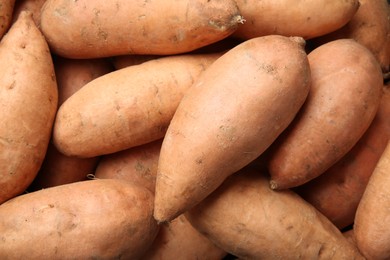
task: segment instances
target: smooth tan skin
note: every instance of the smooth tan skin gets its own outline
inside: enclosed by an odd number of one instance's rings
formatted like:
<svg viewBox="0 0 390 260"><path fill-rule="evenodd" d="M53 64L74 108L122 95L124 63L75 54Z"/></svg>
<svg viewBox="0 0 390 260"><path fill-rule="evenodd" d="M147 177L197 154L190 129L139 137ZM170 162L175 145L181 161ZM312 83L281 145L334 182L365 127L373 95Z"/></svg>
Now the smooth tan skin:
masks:
<svg viewBox="0 0 390 260"><path fill-rule="evenodd" d="M194 227L221 248L241 259L364 259L357 250L345 239L340 231L325 217L291 190L279 191L274 191L269 188L266 172L245 168L228 178L218 189L200 203L184 214Z"/></svg>
<svg viewBox="0 0 390 260"><path fill-rule="evenodd" d="M4 35L7 31L11 25L11 23L13 15L13 11L15 3L15 0L0 0L0 41Z"/></svg>
<svg viewBox="0 0 390 260"><path fill-rule="evenodd" d="M308 55L312 77L312 84L307 100L289 129L272 145L268 166L271 177L270 186L274 189L282 189L294 187L304 184L322 174L345 155L359 140L372 122L379 106L382 91L383 81L381 69L375 58L365 47L350 39L343 39L331 42L317 48Z"/></svg>
<svg viewBox="0 0 390 260"><path fill-rule="evenodd" d="M383 152L390 137L390 88L384 87L380 105L376 115L369 128L355 146L341 159L324 173L318 177L294 190L327 217L340 229L347 227L353 223L357 207L366 187L369 179L380 157Z"/></svg>
<svg viewBox="0 0 390 260"><path fill-rule="evenodd" d="M390 210L390 193L389 189L390 181L390 143L389 141L373 173L370 178L361 200L358 206L355 217L354 226L356 241L358 247L364 256L368 259L373 259L378 260L390 258L390 232L389 228L390 222L389 218Z"/></svg>
<svg viewBox="0 0 390 260"><path fill-rule="evenodd" d="M381 65L383 72L388 72L390 64L390 8L387 0L359 0L360 6L357 12L345 26L338 30L322 37L312 40L318 45L330 41L342 38L350 38L354 39L371 50Z"/></svg>
<svg viewBox="0 0 390 260"><path fill-rule="evenodd" d="M69 184L41 190L20 196L0 205L0 259L51 259L55 260L78 259L137 259L143 255L154 239L158 231L158 226L152 216L153 196L151 192L146 189L118 180L93 180Z"/></svg>
<svg viewBox="0 0 390 260"><path fill-rule="evenodd" d="M158 234L153 243L147 250L147 252L140 258L145 260L160 259L208 259L212 260L217 259L222 259L227 253L216 246L192 227L182 214L174 221L169 224L161 225ZM99 162L94 175L94 179L118 179L133 183L137 186L149 189L154 195L155 187L155 180L157 172L158 157L159 157L162 139L157 141L112 154L103 156Z"/></svg>
<svg viewBox="0 0 390 260"><path fill-rule="evenodd" d="M16 0L15 3L13 14L13 21L15 21L22 10L23 11L30 11L33 15L33 19L36 24L39 25L40 17L41 13L41 9L46 0Z"/></svg>
<svg viewBox="0 0 390 260"><path fill-rule="evenodd" d="M201 201L220 185L226 178L255 159L270 145L292 120L306 98L310 83L310 72L306 54L303 48L304 42L302 38L290 38L276 35L247 41L227 52L214 63L202 74L183 98L172 119L162 145L158 168L154 217L160 222L170 221Z"/></svg>
<svg viewBox="0 0 390 260"><path fill-rule="evenodd" d="M278 34L288 36L299 36L308 39L332 32L344 26L354 15L359 7L359 0L348 0L344 1L334 0L306 1L298 0L300 1L282 0L275 1L273 0L236 0L240 10L246 22L239 26L236 32L234 32L233 36L245 39L273 34Z"/></svg>
<svg viewBox="0 0 390 260"><path fill-rule="evenodd" d="M1 120L0 131L0 163L1 167L0 188L0 204L5 201L17 195L21 194L34 179L44 159L51 133L57 107L58 95L53 63L46 41L35 25L30 14L23 12L17 22L13 24L6 36L2 39L0 47L0 116Z"/></svg>
<svg viewBox="0 0 390 260"><path fill-rule="evenodd" d="M206 55L184 55L172 56L146 62L136 66L132 66L110 73L90 82L64 102L58 110L53 133L53 141L59 151L68 156L90 157L117 152L160 139L164 136L169 123L178 105L184 94L192 85L195 79L213 62L218 58L221 54L210 54Z"/></svg>
<svg viewBox="0 0 390 260"><path fill-rule="evenodd" d="M50 143L43 163L37 176L32 184L29 188L30 191L88 179L87 174L93 174L99 158L98 157L86 158L69 157L59 152L56 148L53 143ZM68 98L90 81L108 73L113 70L111 63L107 60L99 59L74 60L56 57L54 63L59 93L58 92L59 106Z"/></svg>
<svg viewBox="0 0 390 260"><path fill-rule="evenodd" d="M161 0L150 1L138 0L129 1L121 0L113 2L102 0L93 1L83 0L47 0L42 10L41 17L41 28L54 52L62 56L70 58L85 58L108 57L129 54L175 54L188 52L221 40L232 34L243 21L238 8L234 0L175 0L171 1Z"/></svg>

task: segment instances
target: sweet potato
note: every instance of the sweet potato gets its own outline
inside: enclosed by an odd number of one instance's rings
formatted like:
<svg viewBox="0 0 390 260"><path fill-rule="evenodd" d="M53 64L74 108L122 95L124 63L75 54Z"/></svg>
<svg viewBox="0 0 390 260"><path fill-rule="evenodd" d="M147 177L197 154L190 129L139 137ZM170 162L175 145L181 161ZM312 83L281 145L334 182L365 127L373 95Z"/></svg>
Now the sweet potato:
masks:
<svg viewBox="0 0 390 260"><path fill-rule="evenodd" d="M359 203L356 213L354 223L354 227L356 242L359 249L366 258L376 260L390 258L390 231L389 227L390 223L389 219L390 203L390 192L389 188L390 184L390 141L389 141L386 148L380 158L368 182L367 186Z"/></svg>
<svg viewBox="0 0 390 260"><path fill-rule="evenodd" d="M183 97L173 117L163 141L159 161L156 185L156 192L154 217L161 222L170 221L202 200L220 185L226 178L258 157L291 122L307 96L310 85L310 69L304 49L304 40L299 37L288 37L273 35L256 38L243 42L224 54L205 71Z"/></svg>
<svg viewBox="0 0 390 260"><path fill-rule="evenodd" d="M268 165L271 177L270 185L274 189L281 189L295 187L303 184L322 174L345 155L359 140L372 122L379 106L382 91L383 81L381 69L378 62L369 50L352 39L340 39L322 45L311 52L308 56L312 77L312 85L307 100L294 121L289 127L271 147Z"/></svg>
<svg viewBox="0 0 390 260"><path fill-rule="evenodd" d="M355 146L342 158L335 164L320 176L307 183L296 188L295 191L327 217L340 229L347 227L353 223L357 207L365 189L369 179L380 157L383 152L390 137L390 89L384 87L380 105L375 117L369 128Z"/></svg>
<svg viewBox="0 0 390 260"><path fill-rule="evenodd" d="M11 25L11 23L13 15L13 11L15 3L15 0L0 0L0 39L2 39L2 38L7 31Z"/></svg>
<svg viewBox="0 0 390 260"><path fill-rule="evenodd" d="M363 259L359 252L344 238L342 234L331 222L308 203L290 190L276 191L269 189L268 180L265 172L254 170L248 167L231 176L214 192L196 206L184 214L192 225L196 229L207 237L219 247L242 259Z"/></svg>
<svg viewBox="0 0 390 260"><path fill-rule="evenodd" d="M113 2L108 1L68 0L47 0L42 10L41 17L41 28L49 43L53 52L68 58L92 58L113 56L129 54L176 54L188 52L221 40L232 34L243 21L238 8L234 0L191 0L171 1L161 0L153 1L135 0L131 1L121 0Z"/></svg>
<svg viewBox="0 0 390 260"><path fill-rule="evenodd" d="M337 31L312 40L315 44L320 45L333 40L344 38L350 38L354 39L361 44L367 47L375 56L381 65L383 72L389 71L390 61L390 9L388 1L384 0L359 0L360 6L357 12L347 24Z"/></svg>
<svg viewBox="0 0 390 260"><path fill-rule="evenodd" d="M116 152L157 140L164 136L169 123L182 97L193 82L208 66L218 58L221 54L208 54L206 55L181 55L171 56L145 62L139 65L129 67L109 73L90 82L64 102L58 110L53 132L53 141L59 151L68 156L87 157L92 157Z"/></svg>
<svg viewBox="0 0 390 260"><path fill-rule="evenodd" d="M0 205L0 259L9 259L137 259L143 255L154 239L158 231L157 222L152 218L153 198L151 192L146 189L118 180L90 180L48 188L18 196Z"/></svg>
<svg viewBox="0 0 390 260"><path fill-rule="evenodd" d="M43 162L50 138L58 101L58 95L54 67L47 43L33 21L30 13L22 12L18 20L12 26L6 35L2 38L0 46L0 104L1 108L0 113L1 122L0 129L0 163L1 167L0 190L0 204L5 201L21 193L31 184Z"/></svg>
<svg viewBox="0 0 390 260"><path fill-rule="evenodd" d="M50 187L82 180L86 180L88 174L93 173L97 164L98 157L85 158L69 157L59 152L56 148L53 143L49 143L45 158L38 174L29 188L29 191ZM54 63L58 88L58 105L60 106L64 101L90 81L100 76L107 74L113 70L111 63L109 61L101 59L87 60L74 60L56 57Z"/></svg>
<svg viewBox="0 0 390 260"><path fill-rule="evenodd" d="M238 27L237 31L232 35L243 39L247 39L266 35L277 34L288 36L300 36L307 39L326 34L336 30L345 25L354 15L359 7L359 0L347 0L343 1L335 0L305 1L296 1L284 0L280 1L266 0L261 1L255 0L236 0L240 10L246 22Z"/></svg>
<svg viewBox="0 0 390 260"><path fill-rule="evenodd" d="M17 0L14 7L13 14L13 22L17 20L18 15L23 11L28 11L32 13L33 15L33 19L37 26L39 24L41 12L41 9L46 0Z"/></svg>
<svg viewBox="0 0 390 260"><path fill-rule="evenodd" d="M158 234L152 245L148 249L146 253L140 258L145 260L160 259L171 259L175 258L180 259L220 259L227 254L202 235L191 226L182 214L170 224L160 226ZM157 141L112 154L103 156L96 169L94 176L97 179L118 179L133 183L139 187L148 188L154 195L155 187L155 180L157 172L157 166L161 145L161 140Z"/></svg>

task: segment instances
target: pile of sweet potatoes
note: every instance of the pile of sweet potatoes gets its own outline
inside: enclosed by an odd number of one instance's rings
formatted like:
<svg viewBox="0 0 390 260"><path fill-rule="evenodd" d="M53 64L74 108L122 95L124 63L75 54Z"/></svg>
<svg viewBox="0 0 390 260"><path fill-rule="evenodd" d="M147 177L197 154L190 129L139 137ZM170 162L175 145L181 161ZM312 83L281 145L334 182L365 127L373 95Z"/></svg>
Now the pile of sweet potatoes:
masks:
<svg viewBox="0 0 390 260"><path fill-rule="evenodd" d="M257 1L253 0L127 0L107 1L67 0L0 0L0 259L216 259L390 259L390 7L386 0Z"/></svg>

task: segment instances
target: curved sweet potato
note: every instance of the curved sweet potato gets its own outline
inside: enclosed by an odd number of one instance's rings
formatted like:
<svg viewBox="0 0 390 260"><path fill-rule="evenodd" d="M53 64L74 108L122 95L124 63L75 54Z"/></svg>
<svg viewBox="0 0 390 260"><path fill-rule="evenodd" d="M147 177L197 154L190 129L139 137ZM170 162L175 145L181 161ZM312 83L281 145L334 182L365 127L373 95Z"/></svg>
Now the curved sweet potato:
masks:
<svg viewBox="0 0 390 260"><path fill-rule="evenodd" d="M327 217L340 229L347 227L353 223L357 207L365 189L369 179L380 157L383 152L390 137L390 89L384 87L380 105L375 117L369 128L355 146L340 160L321 175L305 184L296 188L295 191Z"/></svg>
<svg viewBox="0 0 390 260"><path fill-rule="evenodd" d="M154 141L163 137L170 121L183 95L201 73L221 55L219 54L207 54L203 55L181 55L171 56L145 62L139 65L127 67L113 72L98 78L90 82L64 102L58 110L53 132L53 141L59 151L68 156L89 157L112 153Z"/></svg>
<svg viewBox="0 0 390 260"><path fill-rule="evenodd" d="M325 217L312 206L290 190L276 191L269 189L267 173L247 168L231 176L214 192L196 206L184 214L193 226L212 241L219 247L242 259L364 259L355 247L350 244L343 236L341 232Z"/></svg>
<svg viewBox="0 0 390 260"><path fill-rule="evenodd" d="M98 0L94 1L82 0L75 1L71 0L47 0L42 10L40 26L53 52L68 58L90 58L105 57L129 54L176 54L188 52L220 40L230 35L235 31L242 20L239 10L234 0L187 0L175 1L157 0L153 1L135 0L131 1L119 0L114 2Z"/></svg>
<svg viewBox="0 0 390 260"><path fill-rule="evenodd" d="M91 180L53 187L22 195L12 199L0 205L0 259L7 259L137 259L143 255L154 239L158 231L157 222L152 218L153 198L152 193L146 189L118 180Z"/></svg>
<svg viewBox="0 0 390 260"><path fill-rule="evenodd" d="M170 221L201 201L220 185L226 178L258 157L291 122L306 98L310 87L310 69L304 49L304 40L299 37L288 37L273 35L251 39L238 45L227 52L211 65L198 79L185 95L176 110L163 141L159 161L156 185L155 217L159 222Z"/></svg>
<svg viewBox="0 0 390 260"><path fill-rule="evenodd" d="M12 26L6 35L2 38L0 46L0 104L1 108L0 113L1 122L0 129L0 163L1 167L0 174L0 204L6 200L20 194L31 184L43 162L50 138L58 101L58 95L54 67L47 43L32 19L31 13L22 12L17 20Z"/></svg>
<svg viewBox="0 0 390 260"><path fill-rule="evenodd" d="M294 121L276 142L272 145L268 165L271 177L270 185L274 189L281 189L295 187L303 184L322 174L345 155L359 140L372 122L378 109L382 92L383 81L382 72L378 62L369 50L352 39L340 39L322 45L311 52L308 56L312 77L312 84L307 100Z"/></svg>

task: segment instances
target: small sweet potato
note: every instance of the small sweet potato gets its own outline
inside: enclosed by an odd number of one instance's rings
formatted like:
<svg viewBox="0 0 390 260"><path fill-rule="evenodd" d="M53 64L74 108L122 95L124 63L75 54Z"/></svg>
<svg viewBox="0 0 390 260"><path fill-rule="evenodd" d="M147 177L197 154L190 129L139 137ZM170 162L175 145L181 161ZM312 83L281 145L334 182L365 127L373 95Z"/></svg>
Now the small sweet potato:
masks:
<svg viewBox="0 0 390 260"><path fill-rule="evenodd" d="M286 37L278 35L271 35L252 39L244 42L229 50L209 67L197 80L182 99L171 121L163 141L159 161L156 188L155 210L154 217L161 222L170 221L198 203L219 186L226 178L258 157L290 123L306 99L310 86L310 69L304 47L305 41L299 37Z"/></svg>
<svg viewBox="0 0 390 260"><path fill-rule="evenodd" d="M144 254L153 241L158 231L157 222L152 218L153 198L152 193L146 189L118 180L88 180L44 189L18 196L0 205L0 259L7 259L137 259Z"/></svg>
<svg viewBox="0 0 390 260"><path fill-rule="evenodd" d="M356 242L359 249L368 260L390 259L390 221L389 221L390 205L390 141L389 141L386 148L380 158L368 182L367 186L359 203L354 220L354 227Z"/></svg>
<svg viewBox="0 0 390 260"><path fill-rule="evenodd" d="M125 0L109 1L98 0L94 1L84 0L47 0L42 10L40 26L53 52L68 58L93 58L132 54L156 54L161 55L185 53L221 40L232 34L243 21L238 8L234 0L187 0L175 1L157 0L153 1L137 0L129 1Z"/></svg>
<svg viewBox="0 0 390 260"><path fill-rule="evenodd" d="M335 164L318 177L294 189L302 197L328 218L340 229L347 227L353 223L357 207L372 173L390 138L390 89L384 87L380 105L375 117L368 129L353 148L342 158Z"/></svg>
<svg viewBox="0 0 390 260"><path fill-rule="evenodd" d="M322 45L309 53L308 57L311 69L312 81L310 92L304 105L290 126L271 147L268 165L271 177L270 185L274 189L281 189L294 187L304 184L322 174L345 155L359 140L372 122L378 109L382 92L383 82L382 72L379 64L371 52L362 45L351 39L340 39Z"/></svg>
<svg viewBox="0 0 390 260"><path fill-rule="evenodd" d="M207 237L219 247L242 259L364 259L355 247L351 245L337 228L325 217L295 193L289 190L275 191L269 188L266 172L258 171L247 167L231 176L214 192L196 206L184 214L192 225L196 229Z"/></svg>
<svg viewBox="0 0 390 260"><path fill-rule="evenodd" d="M53 141L59 151L67 156L92 157L116 152L147 143L160 139L164 136L169 123L183 95L192 85L195 79L212 63L222 55L218 54L192 55L182 55L170 56L148 61L138 65L117 70L91 81L65 101L58 110L53 132Z"/></svg>
<svg viewBox="0 0 390 260"><path fill-rule="evenodd" d="M45 39L35 24L30 13L22 12L17 20L12 26L6 35L2 38L0 46L0 116L1 120L0 131L0 204L5 201L23 192L34 179L44 159L50 138L58 101L58 94L53 62Z"/></svg>
<svg viewBox="0 0 390 260"><path fill-rule="evenodd" d="M355 14L359 7L359 0L343 0L345 1L336 0L298 1L284 0L273 1L275 0L236 0L240 10L246 22L238 27L237 31L233 32L233 36L245 39L274 34L278 34L286 36L300 36L307 39L326 34L334 31L345 25Z"/></svg>

